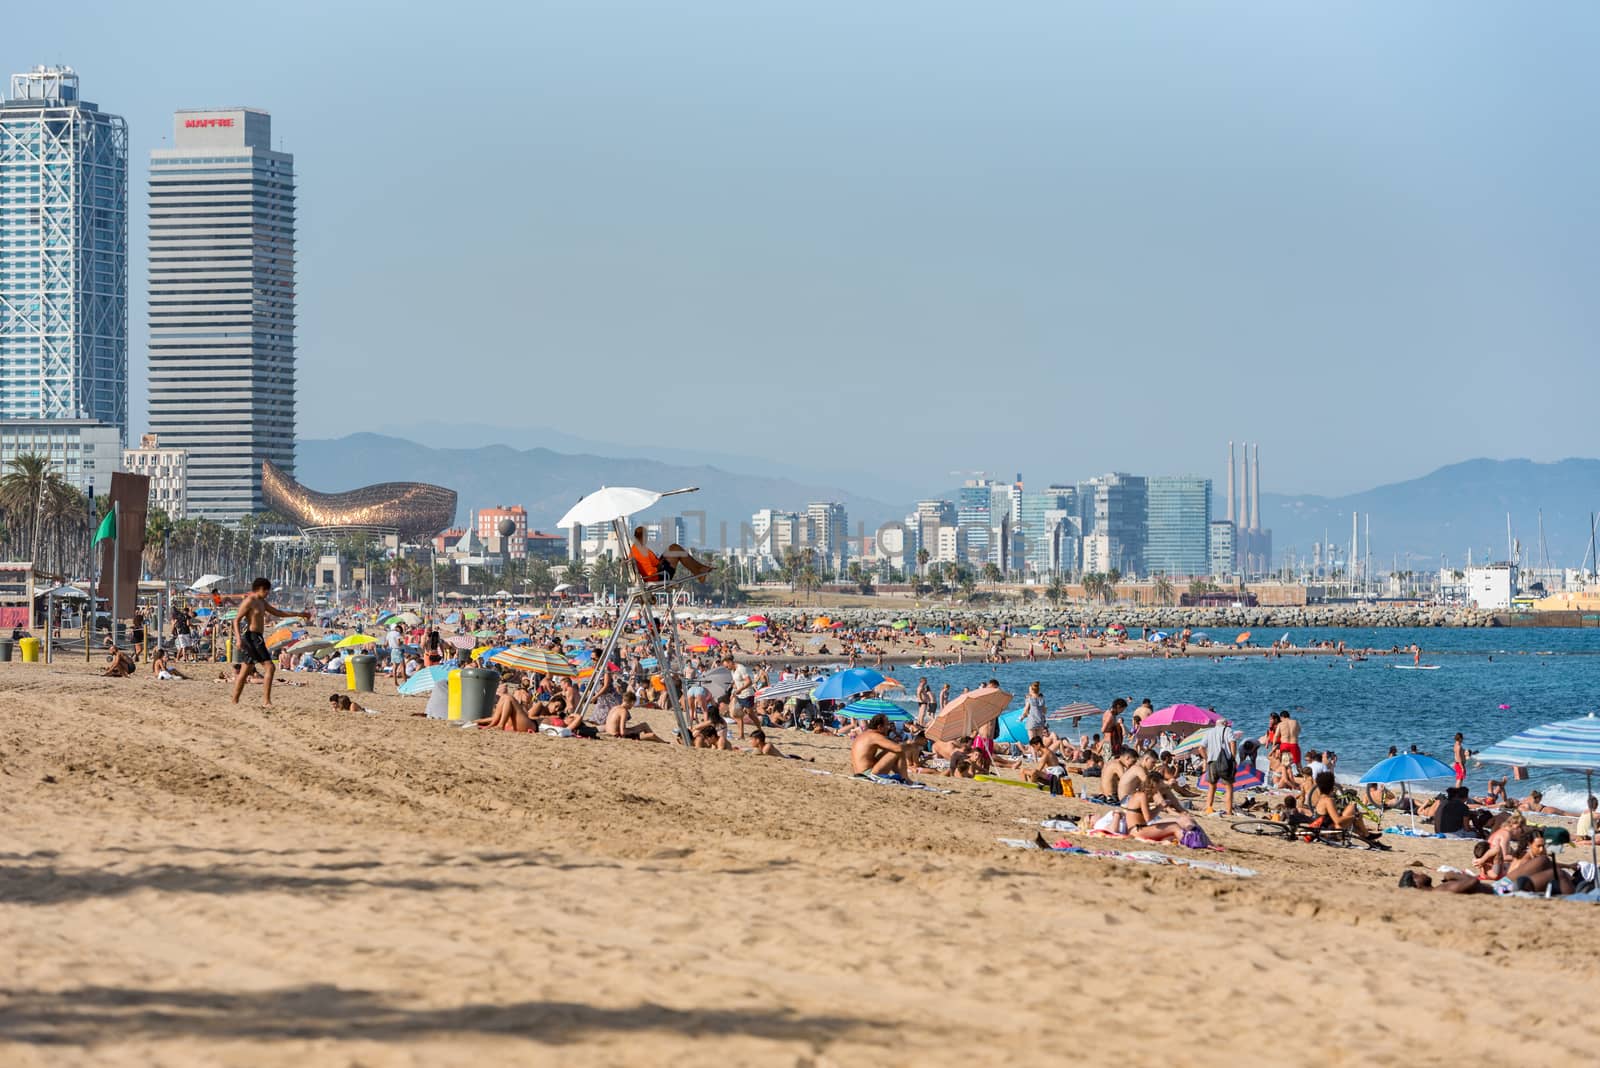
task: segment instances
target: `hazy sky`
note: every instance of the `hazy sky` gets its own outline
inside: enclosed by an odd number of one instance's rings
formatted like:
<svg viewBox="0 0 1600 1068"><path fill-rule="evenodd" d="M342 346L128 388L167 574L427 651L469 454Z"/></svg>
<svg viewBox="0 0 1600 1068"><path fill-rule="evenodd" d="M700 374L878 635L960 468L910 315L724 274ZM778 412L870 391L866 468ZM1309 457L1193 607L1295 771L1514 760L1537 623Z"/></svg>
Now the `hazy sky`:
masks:
<svg viewBox="0 0 1600 1068"><path fill-rule="evenodd" d="M136 429L144 420L144 172L177 107L265 107L299 174L300 431L316 437L391 424L406 414L479 423L544 425L598 439L671 440L766 456L796 445L827 454L829 467L895 468L934 486L951 470L1021 471L1032 482L1107 471L1198 471L1223 481L1227 438L1261 441L1266 490L1334 492L1410 476L1467 456L1591 456L1596 336L1598 8L1588 4L1128 4L703 0L545 3L100 3L8 5L0 54L9 71L44 62L76 66L87 98L129 118L134 172L132 364ZM671 431L640 429L663 408L691 413Z"/></svg>

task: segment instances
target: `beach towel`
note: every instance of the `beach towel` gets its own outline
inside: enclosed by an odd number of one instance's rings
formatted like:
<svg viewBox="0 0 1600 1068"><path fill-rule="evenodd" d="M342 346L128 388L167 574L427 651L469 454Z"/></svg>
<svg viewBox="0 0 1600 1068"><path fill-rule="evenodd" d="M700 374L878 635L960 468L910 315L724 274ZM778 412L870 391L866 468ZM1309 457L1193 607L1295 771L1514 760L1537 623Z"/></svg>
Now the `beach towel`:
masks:
<svg viewBox="0 0 1600 1068"><path fill-rule="evenodd" d="M948 794L952 791L935 787L925 784L908 781L897 776L890 776L880 775L869 772L865 772L851 776L855 779L881 785L895 786L942 794Z"/></svg>
<svg viewBox="0 0 1600 1068"><path fill-rule="evenodd" d="M1057 854L1088 856L1103 859L1119 860L1158 866L1162 865L1188 867L1197 870L1240 878L1255 877L1258 873L1253 869L1241 866L1169 855L1155 850L1120 851L1116 850L1091 850L1062 840L1052 845L1040 839L1030 842L1017 839L1000 838L1000 842L1012 848L1041 849Z"/></svg>

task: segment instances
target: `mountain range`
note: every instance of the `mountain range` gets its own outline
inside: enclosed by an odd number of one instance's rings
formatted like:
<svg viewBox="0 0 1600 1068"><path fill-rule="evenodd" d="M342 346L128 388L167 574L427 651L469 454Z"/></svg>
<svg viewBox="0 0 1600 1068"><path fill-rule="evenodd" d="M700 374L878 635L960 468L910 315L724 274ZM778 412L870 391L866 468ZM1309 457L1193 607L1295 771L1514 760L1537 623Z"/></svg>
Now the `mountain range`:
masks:
<svg viewBox="0 0 1600 1068"><path fill-rule="evenodd" d="M675 511L700 510L708 517L703 536L691 518L690 540L708 545L737 544L739 528L761 507L801 509L810 501L838 501L846 506L852 531L861 523L867 531L904 516L917 496L941 495L880 479L870 480L882 495L859 492L866 477L840 474L836 481L792 465L760 475L769 466L760 458L681 449L651 451L672 461L477 442L502 431L481 428L450 447L436 447L397 437L370 433L298 442L297 477L311 488L333 492L383 481L418 480L452 487L459 495L458 523L472 510L498 504L523 504L532 527L546 531L579 498L600 485L638 485L654 488L701 487ZM1351 513L1361 513L1363 553L1367 514L1371 517L1373 566L1424 570L1437 566L1443 554L1454 567L1465 562L1469 547L1476 561L1506 558L1508 512L1526 564L1547 556L1553 566L1578 566L1588 547L1590 510L1600 508L1600 459L1569 459L1556 462L1476 459L1446 466L1420 477L1338 497L1262 493L1262 522L1273 531L1274 551L1309 558L1315 541L1349 546ZM592 442L608 453L625 451L621 445ZM1541 553L1537 520L1542 509L1545 548Z"/></svg>
<svg viewBox="0 0 1600 1068"><path fill-rule="evenodd" d="M458 491L458 523L465 520L467 512L496 505L522 504L528 511L530 528L553 532L556 521L581 497L602 485L639 486L657 489L699 486L699 493L676 498L669 513L687 516L691 541L701 545L738 544L740 524L748 524L752 513L763 508L803 509L811 501L837 501L845 505L852 528L861 521L869 532L881 523L903 515L906 509L832 485L732 472L707 464L686 464L556 452L547 448L516 449L499 443L473 447L436 448L399 438L359 432L342 438L303 440L297 443L296 478L312 489L333 493L383 481L425 481ZM704 512L707 525L702 535L692 511ZM720 528L727 523L726 540Z"/></svg>
<svg viewBox="0 0 1600 1068"><path fill-rule="evenodd" d="M1310 557L1313 543L1328 540L1345 547L1350 544L1352 512L1361 514L1361 553L1366 551L1366 516L1370 513L1373 566L1386 571L1393 563L1402 569L1427 570L1438 566L1443 554L1454 568L1465 563L1469 548L1475 562L1507 559L1507 514L1525 565L1538 565L1545 556L1552 566L1577 567L1589 548L1591 511L1600 510L1600 460L1576 458L1547 463L1524 460L1475 459L1448 465L1423 476L1340 497L1261 494L1262 523L1272 530L1274 554L1280 556L1292 547L1298 556ZM1542 511L1544 550L1539 544L1539 519Z"/></svg>

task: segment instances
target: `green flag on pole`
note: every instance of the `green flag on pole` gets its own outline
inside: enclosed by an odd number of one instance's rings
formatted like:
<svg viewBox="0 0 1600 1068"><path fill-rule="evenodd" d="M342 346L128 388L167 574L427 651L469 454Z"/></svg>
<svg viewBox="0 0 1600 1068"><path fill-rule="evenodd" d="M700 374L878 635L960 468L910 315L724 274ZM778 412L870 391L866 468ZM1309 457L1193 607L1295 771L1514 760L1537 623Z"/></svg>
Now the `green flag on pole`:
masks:
<svg viewBox="0 0 1600 1068"><path fill-rule="evenodd" d="M99 525L93 540L93 545L98 545L102 540L115 539L117 532L115 511L108 511Z"/></svg>

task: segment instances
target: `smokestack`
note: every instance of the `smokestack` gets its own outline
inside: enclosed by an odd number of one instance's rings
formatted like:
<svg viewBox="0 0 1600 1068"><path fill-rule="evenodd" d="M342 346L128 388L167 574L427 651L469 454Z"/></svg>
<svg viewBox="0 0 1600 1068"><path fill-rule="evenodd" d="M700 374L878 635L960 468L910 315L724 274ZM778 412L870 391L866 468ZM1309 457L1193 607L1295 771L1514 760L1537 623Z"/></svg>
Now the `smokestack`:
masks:
<svg viewBox="0 0 1600 1068"><path fill-rule="evenodd" d="M1240 458L1241 472L1241 479L1239 487L1239 500L1236 515L1229 517L1234 520L1236 531L1246 529L1246 507L1248 480L1248 446L1241 442L1241 454Z"/></svg>
<svg viewBox="0 0 1600 1068"><path fill-rule="evenodd" d="M1253 448L1251 495L1251 531L1260 531L1259 496L1259 444L1257 443L1251 447Z"/></svg>
<svg viewBox="0 0 1600 1068"><path fill-rule="evenodd" d="M1227 485L1227 517L1230 522L1234 520L1235 502L1235 464L1234 443L1231 439L1228 444L1229 466Z"/></svg>

